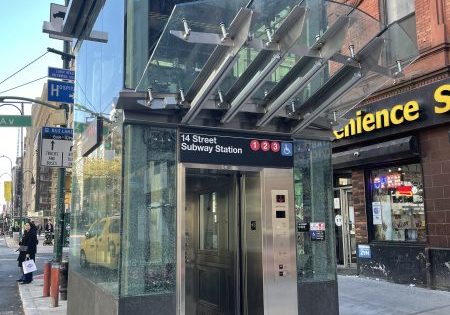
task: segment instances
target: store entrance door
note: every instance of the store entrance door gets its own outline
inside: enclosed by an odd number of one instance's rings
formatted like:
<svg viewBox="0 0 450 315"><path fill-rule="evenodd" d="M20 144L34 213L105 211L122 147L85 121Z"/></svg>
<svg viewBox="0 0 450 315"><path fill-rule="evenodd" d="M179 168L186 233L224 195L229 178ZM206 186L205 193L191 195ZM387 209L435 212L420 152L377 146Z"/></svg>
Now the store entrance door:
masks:
<svg viewBox="0 0 450 315"><path fill-rule="evenodd" d="M352 266L352 264L356 264L356 242L354 208L352 194L352 186L348 187L343 187L334 189L334 201L335 219L336 241L336 256L338 265L348 266Z"/></svg>

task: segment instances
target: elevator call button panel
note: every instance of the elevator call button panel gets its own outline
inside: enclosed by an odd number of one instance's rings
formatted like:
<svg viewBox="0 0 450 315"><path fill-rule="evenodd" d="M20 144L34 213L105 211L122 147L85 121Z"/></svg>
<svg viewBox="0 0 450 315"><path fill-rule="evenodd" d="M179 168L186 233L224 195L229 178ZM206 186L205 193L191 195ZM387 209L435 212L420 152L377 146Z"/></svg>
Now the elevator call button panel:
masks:
<svg viewBox="0 0 450 315"><path fill-rule="evenodd" d="M288 190L272 190L271 193L273 240L273 249L274 267L275 277L277 278L290 276L293 272L290 263L290 252L289 213L289 201Z"/></svg>

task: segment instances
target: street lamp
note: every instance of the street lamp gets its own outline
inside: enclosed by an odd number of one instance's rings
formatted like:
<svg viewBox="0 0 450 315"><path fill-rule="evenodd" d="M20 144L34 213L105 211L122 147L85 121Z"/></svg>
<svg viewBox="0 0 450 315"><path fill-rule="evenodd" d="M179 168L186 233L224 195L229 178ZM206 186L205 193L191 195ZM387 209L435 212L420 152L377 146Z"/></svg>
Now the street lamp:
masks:
<svg viewBox="0 0 450 315"><path fill-rule="evenodd" d="M11 171L13 167L12 163L13 165L11 158L9 158L9 157L5 155L1 155L0 158L5 158L9 160L11 168L10 166Z"/></svg>
<svg viewBox="0 0 450 315"><path fill-rule="evenodd" d="M19 171L21 171L21 178L22 182L20 188L20 194L18 194L19 199L20 197L19 208L19 219L20 225L19 236L21 239L22 233L22 223L23 207L22 203L23 197L22 195L23 191L22 187L23 185L23 166L24 160L23 162L24 154L23 132L23 127L20 127L20 149L21 163ZM11 103L3 103L4 101L5 97L0 97L0 103L4 104L0 104L0 107L5 106L11 106L15 108L19 111L21 116L24 116L24 103L28 103L29 101L22 99L22 102L20 102L21 106L20 108L16 105ZM10 159L11 163L11 170L12 168L12 162Z"/></svg>

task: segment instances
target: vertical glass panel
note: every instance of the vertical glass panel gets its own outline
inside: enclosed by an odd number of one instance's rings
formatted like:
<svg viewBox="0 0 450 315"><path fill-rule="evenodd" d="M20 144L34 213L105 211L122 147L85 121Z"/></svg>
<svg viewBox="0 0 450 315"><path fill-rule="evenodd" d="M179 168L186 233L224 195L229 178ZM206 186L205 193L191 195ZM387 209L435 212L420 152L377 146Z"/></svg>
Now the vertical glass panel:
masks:
<svg viewBox="0 0 450 315"><path fill-rule="evenodd" d="M123 19L124 13L123 3L119 1L107 1L101 11L93 28L97 31L103 31L108 33L108 43L99 43L84 41L79 43L80 47L77 53L75 89L74 133L76 151L74 155L72 186L72 199L70 249L70 260L71 270L80 273L94 282L105 290L117 295L119 279L118 265L120 248L120 226L122 137L121 126L105 124L103 132L103 143L87 157L81 157L81 150L82 146L81 135L92 119L92 114L82 109L82 106L93 112L108 115L111 110L111 103L123 86L123 55L117 52L123 51L124 31Z"/></svg>
<svg viewBox="0 0 450 315"><path fill-rule="evenodd" d="M330 142L326 141L295 140L294 170L295 198L297 231L297 273L299 282L334 280L336 279L336 265L334 239L334 232L332 184L331 147ZM300 228L301 223L325 223L325 240L314 240L311 232Z"/></svg>
<svg viewBox="0 0 450 315"><path fill-rule="evenodd" d="M176 130L144 126L126 125L125 129L124 166L124 197L122 217L123 222L121 286L120 296L149 294L154 293L175 293L176 251Z"/></svg>
<svg viewBox="0 0 450 315"><path fill-rule="evenodd" d="M175 5L187 2L195 2L195 0L127 0L126 45L126 70L125 84L127 88L135 88L139 81L150 57L157 44ZM159 64L163 69L169 65Z"/></svg>
<svg viewBox="0 0 450 315"><path fill-rule="evenodd" d="M200 195L200 250L218 250L218 221L216 193L215 193L204 194Z"/></svg>
<svg viewBox="0 0 450 315"><path fill-rule="evenodd" d="M372 170L369 190L372 196L372 223L374 231L375 240L396 241L416 241L425 242L426 238L426 229L424 209L423 190L422 173L420 164L412 164Z"/></svg>
<svg viewBox="0 0 450 315"><path fill-rule="evenodd" d="M93 28L96 31L102 31L108 33L108 43L101 43L89 41L83 41L77 53L76 66L75 95L75 127L82 131L86 122L87 117L92 117L89 113L82 111L78 104L94 112L109 114L112 108L113 98L117 96L119 92L123 87L123 76L124 63L123 59L124 27L124 4L120 1L106 1L106 2L97 19Z"/></svg>
<svg viewBox="0 0 450 315"><path fill-rule="evenodd" d="M120 247L120 215L121 193L121 171L122 139L121 126L104 123L103 132L103 143L95 150L86 157L81 157L82 142L80 133L75 132L76 149L72 172L72 201L70 247L70 262L71 270L80 273L95 283L103 289L117 295L118 291L119 275L118 271Z"/></svg>

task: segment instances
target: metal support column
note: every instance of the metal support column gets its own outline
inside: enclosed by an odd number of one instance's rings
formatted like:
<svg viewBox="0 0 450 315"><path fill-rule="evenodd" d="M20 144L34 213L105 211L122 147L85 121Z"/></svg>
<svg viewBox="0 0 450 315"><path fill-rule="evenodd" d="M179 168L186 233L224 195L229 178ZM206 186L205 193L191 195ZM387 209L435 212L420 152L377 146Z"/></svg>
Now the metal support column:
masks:
<svg viewBox="0 0 450 315"><path fill-rule="evenodd" d="M65 168L58 168L57 200L57 203L55 219L55 227L54 231L55 235L54 246L54 251L53 260L56 262L61 263L62 259L62 252L64 240L64 224L65 210L64 206L65 194L65 181L66 173ZM69 69L69 65L70 57L66 56L62 56L64 69ZM63 51L68 54L70 51L70 45L68 41L64 41L64 47ZM62 104L62 106L67 112L68 104ZM66 6L69 2L66 0Z"/></svg>
<svg viewBox="0 0 450 315"><path fill-rule="evenodd" d="M55 232L54 249L54 258L53 256L55 262L61 262L62 258L62 252L64 233L64 211L65 211L64 207L65 187L65 174L66 176L65 168L58 168L58 172L57 195L57 201L56 216L54 234Z"/></svg>

